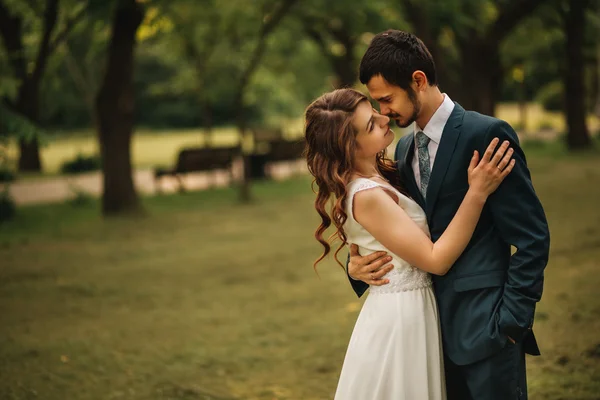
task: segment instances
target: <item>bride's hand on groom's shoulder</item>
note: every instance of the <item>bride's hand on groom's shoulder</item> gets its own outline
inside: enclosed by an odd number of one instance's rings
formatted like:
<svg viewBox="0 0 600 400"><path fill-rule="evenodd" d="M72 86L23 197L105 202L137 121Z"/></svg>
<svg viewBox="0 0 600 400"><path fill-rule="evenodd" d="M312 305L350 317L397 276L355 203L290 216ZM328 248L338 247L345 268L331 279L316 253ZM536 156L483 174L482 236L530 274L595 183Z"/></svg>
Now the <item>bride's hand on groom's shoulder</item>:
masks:
<svg viewBox="0 0 600 400"><path fill-rule="evenodd" d="M514 151L510 146L510 141L505 141L498 146L500 139L494 138L487 148L480 160L479 153L475 150L468 169L468 179L470 191L479 195L484 199L493 193L512 170L516 162L512 158Z"/></svg>
<svg viewBox="0 0 600 400"><path fill-rule="evenodd" d="M384 252L376 252L364 257L359 254L358 247L356 244L351 244L350 249L350 259L348 265L348 273L351 278L358 281L362 281L370 285L380 286L389 283L388 279L380 279L393 268L393 264L384 265L393 259Z"/></svg>

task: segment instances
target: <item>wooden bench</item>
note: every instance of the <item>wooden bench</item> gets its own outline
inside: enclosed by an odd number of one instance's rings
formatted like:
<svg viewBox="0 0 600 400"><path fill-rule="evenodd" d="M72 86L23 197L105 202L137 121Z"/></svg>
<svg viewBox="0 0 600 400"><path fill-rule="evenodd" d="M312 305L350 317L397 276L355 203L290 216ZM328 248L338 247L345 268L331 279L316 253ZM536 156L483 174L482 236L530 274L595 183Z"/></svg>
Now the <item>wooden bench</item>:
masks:
<svg viewBox="0 0 600 400"><path fill-rule="evenodd" d="M281 139L277 140L269 141L269 150L266 156L266 162L265 169L269 170L269 175L273 176L271 168L273 163L290 162L290 169L295 170L299 168L294 168L298 162L304 158L305 143L304 139L289 141ZM303 161L300 168L304 169L305 165Z"/></svg>
<svg viewBox="0 0 600 400"><path fill-rule="evenodd" d="M283 140L275 140L269 142L270 148L268 155L268 161L270 162L291 161L303 158L303 154L305 147L305 142L302 138L302 140L289 141Z"/></svg>
<svg viewBox="0 0 600 400"><path fill-rule="evenodd" d="M177 180L180 192L186 191L180 175L192 172L210 172L224 169L228 170L232 181L233 181L233 171L232 167L234 159L241 154L240 146L235 147L213 148L187 148L180 151L178 155L176 164L173 169L155 168L154 173L154 181L157 192L160 192L160 184L162 176L174 176Z"/></svg>

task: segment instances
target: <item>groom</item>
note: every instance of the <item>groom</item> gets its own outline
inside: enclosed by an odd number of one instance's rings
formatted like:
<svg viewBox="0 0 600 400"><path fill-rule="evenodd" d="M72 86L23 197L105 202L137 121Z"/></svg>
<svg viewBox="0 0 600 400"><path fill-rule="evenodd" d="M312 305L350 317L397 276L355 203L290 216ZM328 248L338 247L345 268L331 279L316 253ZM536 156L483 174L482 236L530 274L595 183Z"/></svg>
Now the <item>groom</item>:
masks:
<svg viewBox="0 0 600 400"><path fill-rule="evenodd" d="M544 269L548 261L549 233L545 214L533 187L524 154L514 131L506 122L464 109L438 90L434 60L423 42L412 34L390 29L375 36L362 59L360 66L360 81L367 86L370 96L379 103L381 113L391 117L399 127L407 127L415 122L414 133L401 138L396 149L395 156L405 188L426 212L433 242L438 239L451 221L468 188L467 168L474 150L482 154L493 138L510 141L516 163L512 172L488 200L471 241L465 251L446 275L433 277L434 288L438 303L444 349L448 400L527 399L525 353L540 355L532 329L536 304L542 296ZM384 252L361 258L353 245L348 270L354 290L360 297L370 284L381 285L387 282L380 278L390 269ZM511 246L517 249L511 255Z"/></svg>

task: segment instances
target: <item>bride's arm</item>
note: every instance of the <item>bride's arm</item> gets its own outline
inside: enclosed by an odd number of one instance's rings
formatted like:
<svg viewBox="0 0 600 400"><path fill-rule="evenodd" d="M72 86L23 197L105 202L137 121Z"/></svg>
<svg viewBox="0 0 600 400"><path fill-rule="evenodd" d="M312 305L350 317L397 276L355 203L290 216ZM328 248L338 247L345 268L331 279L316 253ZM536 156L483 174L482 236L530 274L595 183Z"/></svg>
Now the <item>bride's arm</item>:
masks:
<svg viewBox="0 0 600 400"><path fill-rule="evenodd" d="M354 218L377 240L392 252L409 263L425 271L439 275L444 275L463 252L472 236L487 198L510 172L514 164L510 159L513 151L506 152L508 144L504 143L492 158L497 142L490 144L481 162L477 165L478 157L476 152L469 167L469 180L470 186L456 214L442 236L434 243L406 213L384 190L379 188L361 191L355 194L353 205Z"/></svg>

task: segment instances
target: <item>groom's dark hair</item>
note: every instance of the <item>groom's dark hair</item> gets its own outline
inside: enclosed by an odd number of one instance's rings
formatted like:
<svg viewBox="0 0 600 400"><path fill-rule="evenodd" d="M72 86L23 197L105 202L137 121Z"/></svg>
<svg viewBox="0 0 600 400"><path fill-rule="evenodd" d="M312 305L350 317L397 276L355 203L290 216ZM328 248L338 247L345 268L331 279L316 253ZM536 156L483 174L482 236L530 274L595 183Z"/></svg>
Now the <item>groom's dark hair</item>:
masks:
<svg viewBox="0 0 600 400"><path fill-rule="evenodd" d="M367 84L373 76L380 75L389 83L407 90L412 82L412 74L418 70L422 71L426 76L430 85L437 86L437 81L435 64L430 52L422 41L416 36L407 32L396 30L388 30L374 36L361 61L359 71L360 83Z"/></svg>

